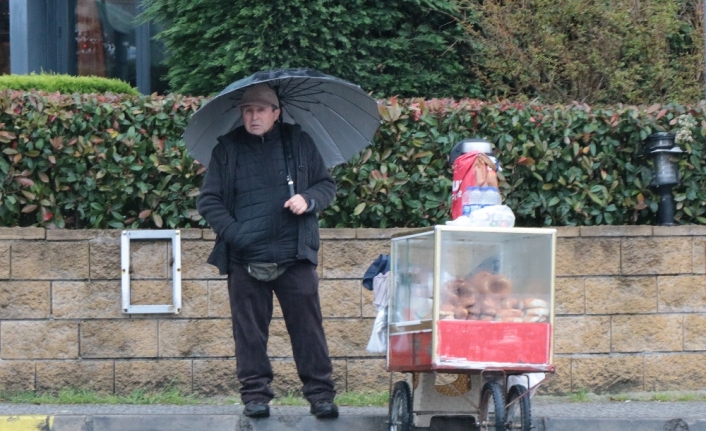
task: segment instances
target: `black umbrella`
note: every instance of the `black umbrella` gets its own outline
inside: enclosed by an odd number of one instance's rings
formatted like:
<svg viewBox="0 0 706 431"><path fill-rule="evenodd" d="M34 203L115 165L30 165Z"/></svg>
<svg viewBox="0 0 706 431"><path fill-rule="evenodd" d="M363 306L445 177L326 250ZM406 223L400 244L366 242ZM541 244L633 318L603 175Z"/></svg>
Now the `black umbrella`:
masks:
<svg viewBox="0 0 706 431"><path fill-rule="evenodd" d="M255 84L266 83L278 93L284 122L298 124L315 142L327 167L331 167L345 162L369 145L380 124L380 119L377 102L358 86L347 81L309 69L284 69L275 71L259 72L247 78L232 83L193 115L183 135L189 154L203 165L208 166L212 150L218 142L216 138L243 124L241 110L236 108L246 88Z"/></svg>

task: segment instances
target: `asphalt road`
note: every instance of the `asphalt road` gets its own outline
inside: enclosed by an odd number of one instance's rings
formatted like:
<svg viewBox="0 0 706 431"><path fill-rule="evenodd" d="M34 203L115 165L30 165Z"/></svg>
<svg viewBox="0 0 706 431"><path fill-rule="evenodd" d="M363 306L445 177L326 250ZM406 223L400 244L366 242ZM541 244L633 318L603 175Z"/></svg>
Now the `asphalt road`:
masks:
<svg viewBox="0 0 706 431"><path fill-rule="evenodd" d="M0 404L0 431L157 431L238 431L242 430L255 431L286 430L309 431L387 431L387 409L379 407L340 407L341 416L334 420L317 420L309 414L307 407L272 407L269 419L252 420L241 415L242 405L194 405L182 406L160 405L54 405ZM535 397L532 401L533 422L536 431L612 431L616 430L645 431L706 431L706 402L608 401L604 399L578 403L569 401L565 398ZM429 431L473 430L469 420L434 418L431 428L420 428Z"/></svg>

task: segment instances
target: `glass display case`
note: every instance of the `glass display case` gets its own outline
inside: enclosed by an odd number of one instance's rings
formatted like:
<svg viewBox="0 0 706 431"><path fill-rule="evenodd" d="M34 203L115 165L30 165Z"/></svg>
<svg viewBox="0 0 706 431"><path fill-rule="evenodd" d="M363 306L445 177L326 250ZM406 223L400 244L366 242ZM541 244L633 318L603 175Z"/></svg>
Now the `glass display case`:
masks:
<svg viewBox="0 0 706 431"><path fill-rule="evenodd" d="M392 240L388 354L388 370L393 371L415 371L453 369L502 369L519 371L552 371L552 326L554 318L554 263L556 229L496 228L476 228L456 226L436 226L428 230L394 236Z"/></svg>

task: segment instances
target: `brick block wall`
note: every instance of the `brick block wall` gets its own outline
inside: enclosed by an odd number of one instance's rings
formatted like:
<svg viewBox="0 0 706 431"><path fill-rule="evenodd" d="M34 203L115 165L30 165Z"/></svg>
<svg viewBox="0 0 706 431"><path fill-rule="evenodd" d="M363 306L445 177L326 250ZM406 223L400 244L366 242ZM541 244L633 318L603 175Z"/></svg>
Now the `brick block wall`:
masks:
<svg viewBox="0 0 706 431"><path fill-rule="evenodd" d="M238 387L225 278L204 262L216 238L210 230L182 229L183 310L179 315L123 315L120 308L120 232L107 230L46 230L38 228L0 228L0 388L7 390L55 391L68 386L121 394L171 385L196 394L237 394ZM706 226L662 227L622 226L618 227L560 228L557 249L555 352L556 373L541 390L545 393L561 394L583 389L598 392L647 391L702 389L702 361L706 356L706 248ZM359 284L366 267L381 253L389 253L390 235L405 229L323 229L319 259L320 291L325 328L334 365L334 378L340 391L387 390L389 382L384 356L365 351L375 314L371 294ZM169 275L170 248L167 242L131 242L133 305L171 302ZM300 385L292 358L290 342L277 305L268 346L275 374L274 388L279 395L298 390Z"/></svg>

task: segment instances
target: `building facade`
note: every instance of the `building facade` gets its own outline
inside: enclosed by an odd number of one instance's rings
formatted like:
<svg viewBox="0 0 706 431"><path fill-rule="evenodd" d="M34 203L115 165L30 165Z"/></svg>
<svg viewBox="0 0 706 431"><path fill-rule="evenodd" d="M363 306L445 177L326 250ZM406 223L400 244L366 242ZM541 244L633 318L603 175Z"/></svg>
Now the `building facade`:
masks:
<svg viewBox="0 0 706 431"><path fill-rule="evenodd" d="M142 94L165 93L168 88L162 78L167 72L162 64L165 54L162 44L153 39L159 29L155 24L142 22L138 18L141 8L141 0L0 0L0 69L1 73L23 74L47 72L84 76L97 76L120 79L136 87ZM9 47L9 65L2 64L5 38ZM9 15L9 19L3 21L1 17ZM10 28L4 33L3 24Z"/></svg>

